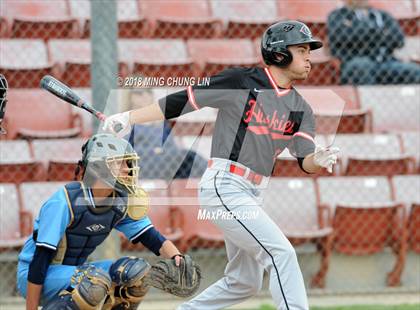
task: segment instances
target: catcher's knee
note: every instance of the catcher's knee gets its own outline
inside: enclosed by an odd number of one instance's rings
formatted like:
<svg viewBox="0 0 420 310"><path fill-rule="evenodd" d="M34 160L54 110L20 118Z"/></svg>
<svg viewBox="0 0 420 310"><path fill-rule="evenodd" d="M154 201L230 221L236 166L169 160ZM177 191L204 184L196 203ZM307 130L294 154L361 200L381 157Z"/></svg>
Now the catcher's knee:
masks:
<svg viewBox="0 0 420 310"><path fill-rule="evenodd" d="M112 281L115 285L122 286L127 286L127 287L140 285L144 276L148 273L151 267L149 263L145 260L141 258L131 257L123 257L118 259L111 265L110 270L110 274Z"/></svg>
<svg viewBox="0 0 420 310"><path fill-rule="evenodd" d="M111 287L111 279L108 273L92 265L85 264L77 268L71 280L71 289L62 291L57 297L53 299L44 306L43 309L50 310L64 310L73 309L77 310L81 309L85 310L97 310L101 309L104 302Z"/></svg>

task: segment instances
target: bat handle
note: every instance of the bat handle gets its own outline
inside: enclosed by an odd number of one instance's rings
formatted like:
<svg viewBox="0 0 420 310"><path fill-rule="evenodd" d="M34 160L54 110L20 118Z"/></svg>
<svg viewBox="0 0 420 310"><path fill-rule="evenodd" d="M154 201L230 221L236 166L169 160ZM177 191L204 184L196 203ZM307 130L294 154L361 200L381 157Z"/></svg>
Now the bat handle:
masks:
<svg viewBox="0 0 420 310"><path fill-rule="evenodd" d="M106 115L98 111L95 114L98 119L102 121L106 121L104 120L108 117ZM115 133L116 133L120 132L123 128L121 124L119 123L118 123L113 126L113 128Z"/></svg>

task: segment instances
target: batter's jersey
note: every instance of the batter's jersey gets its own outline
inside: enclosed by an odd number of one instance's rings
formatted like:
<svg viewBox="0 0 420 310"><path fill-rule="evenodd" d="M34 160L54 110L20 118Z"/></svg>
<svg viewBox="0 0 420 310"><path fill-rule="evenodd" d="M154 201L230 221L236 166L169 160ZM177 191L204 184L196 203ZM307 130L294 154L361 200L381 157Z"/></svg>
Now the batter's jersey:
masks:
<svg viewBox="0 0 420 310"><path fill-rule="evenodd" d="M211 77L209 85L189 87L185 90L169 95L159 100L159 105L166 119L170 119L206 106L219 109L212 141L211 157L223 158L238 162L258 173L267 176L271 175L276 157L287 147L296 158L303 158L314 151L315 122L312 109L309 105L293 87L289 89L283 89L277 86L268 68L231 68Z"/></svg>
<svg viewBox="0 0 420 310"><path fill-rule="evenodd" d="M68 205L64 188L61 188L46 201L41 208L38 216L34 223L34 231L37 231L36 243L32 235L27 240L18 258L20 262L29 263L32 261L36 246L42 246L53 250L57 250L57 247L66 230L71 221L70 209ZM125 218L114 227L123 233L130 240L132 240L139 236L148 229L152 227L150 219L146 216L139 220L135 221L128 217Z"/></svg>

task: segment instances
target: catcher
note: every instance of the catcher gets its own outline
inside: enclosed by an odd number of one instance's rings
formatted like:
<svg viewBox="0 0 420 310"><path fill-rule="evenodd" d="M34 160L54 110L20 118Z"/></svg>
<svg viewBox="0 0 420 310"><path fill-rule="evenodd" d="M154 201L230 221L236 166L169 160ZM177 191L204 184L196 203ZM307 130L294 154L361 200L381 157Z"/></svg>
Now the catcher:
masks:
<svg viewBox="0 0 420 310"><path fill-rule="evenodd" d="M147 215L149 204L146 192L137 186L138 166L138 156L126 141L107 134L99 134L90 138L82 147L83 154L76 171L76 180L81 173L83 180L69 183L55 193L44 203L34 224L33 234L27 240L18 258L17 282L19 291L26 299L26 310L37 309L40 304L46 309L136 309L151 285L177 296L186 297L192 295L198 289L200 282L200 269L189 256L182 255L172 242L166 239L154 227ZM140 242L152 252L165 258L151 267L143 258L130 257L86 263L88 257L107 237L113 228L119 230L133 243Z"/></svg>

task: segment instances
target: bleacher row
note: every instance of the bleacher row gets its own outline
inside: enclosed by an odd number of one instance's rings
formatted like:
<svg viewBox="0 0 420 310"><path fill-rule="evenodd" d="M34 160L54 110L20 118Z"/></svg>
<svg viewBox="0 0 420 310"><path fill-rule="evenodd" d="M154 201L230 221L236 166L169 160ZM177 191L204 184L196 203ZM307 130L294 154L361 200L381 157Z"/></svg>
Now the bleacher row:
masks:
<svg viewBox="0 0 420 310"><path fill-rule="evenodd" d="M338 83L339 71L339 60L329 56L325 25L328 13L342 4L340 0L316 1L308 0L302 1L276 0L254 1L148 1L125 0L117 1L118 9L120 38L118 44L120 77L146 73L149 77L190 76L210 76L229 66L236 65L248 66L262 63L259 50L261 32L270 24L280 19L298 17L313 29L315 35L324 39L326 46L322 49L314 52L312 59L312 72L309 78L300 84L309 85L333 85ZM2 19L0 32L4 38L0 47L0 69L9 79L10 87L37 87L41 77L46 74L53 74L72 87L90 87L91 44L88 38L90 9L88 0L74 1L61 0L53 3L46 1L2 1ZM382 0L370 0L373 6L384 9L395 15L405 27L407 36L405 47L396 53L399 58L420 62L418 51L419 41L418 25L420 20L420 8L415 0L401 0L397 2ZM258 14L254 11L258 8Z"/></svg>
<svg viewBox="0 0 420 310"><path fill-rule="evenodd" d="M292 243L297 246L307 243L314 243L321 257L320 269L312 279L312 286L323 287L332 251L348 255L367 255L380 252L386 247L391 247L396 257L394 267L388 276L388 285L399 285L407 251L420 252L420 197L415 195L420 187L420 175L415 175L394 176L390 179L380 176L319 178L315 180L308 178L272 178L267 189L263 190L264 202L264 209L281 228ZM223 246L223 235L209 220L198 220L197 179L188 180L173 180L169 185L161 180L142 180L141 185L148 191L151 198L150 217L156 227L184 251L199 248L218 248ZM31 233L32 223L44 201L64 183L60 182L25 182L18 185L7 183L0 184L1 213L0 238L0 250L8 250L21 246L25 238ZM140 251L144 249L141 245L133 245L122 237L121 250L130 251Z"/></svg>
<svg viewBox="0 0 420 310"><path fill-rule="evenodd" d="M329 13L344 4L341 0L316 1L312 0L266 0L262 1L254 0L241 1L229 0L197 0L193 1L177 0L166 1L162 0L155 1L141 0L118 0L117 5L117 18L120 37L129 38L140 37L177 38L207 38L224 36L230 38L257 38L268 25L281 19L294 19L298 17L314 29L314 34L325 38L325 24ZM48 1L22 1L4 0L2 2L0 34L5 37L22 38L40 38L44 39L61 38L89 37L91 10L89 0L57 0L53 3ZM374 7L385 10L398 19L407 35L418 35L418 26L415 22L420 18L420 6L417 0L399 0L398 2L385 0L368 0L369 4Z"/></svg>

